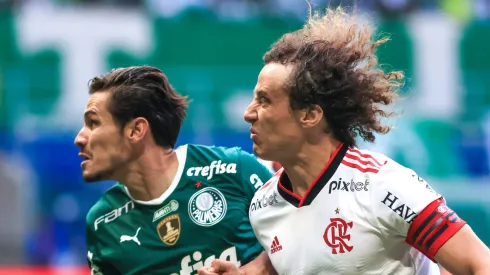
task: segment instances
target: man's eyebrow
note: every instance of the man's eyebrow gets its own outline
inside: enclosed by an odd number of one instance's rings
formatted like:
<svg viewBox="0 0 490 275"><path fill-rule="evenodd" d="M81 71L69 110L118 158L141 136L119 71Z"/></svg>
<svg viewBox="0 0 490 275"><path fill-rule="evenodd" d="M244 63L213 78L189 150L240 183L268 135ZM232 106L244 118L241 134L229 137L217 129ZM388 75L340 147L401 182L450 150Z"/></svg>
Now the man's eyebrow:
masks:
<svg viewBox="0 0 490 275"><path fill-rule="evenodd" d="M89 116L93 115L97 115L97 113L93 110L89 110L84 113L84 117L86 120Z"/></svg>
<svg viewBox="0 0 490 275"><path fill-rule="evenodd" d="M267 96L267 92L266 92L263 90L259 90L255 92L256 96Z"/></svg>

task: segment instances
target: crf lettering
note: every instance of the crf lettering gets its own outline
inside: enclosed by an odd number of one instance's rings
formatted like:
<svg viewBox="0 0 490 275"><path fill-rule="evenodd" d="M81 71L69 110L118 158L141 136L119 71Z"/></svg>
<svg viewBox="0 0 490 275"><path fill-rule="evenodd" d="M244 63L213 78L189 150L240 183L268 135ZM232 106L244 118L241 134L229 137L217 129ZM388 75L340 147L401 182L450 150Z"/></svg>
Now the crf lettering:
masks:
<svg viewBox="0 0 490 275"><path fill-rule="evenodd" d="M130 201L123 206L103 215L99 217L95 220L94 224L95 232L98 228L98 225L103 222L105 223L109 223L113 221L119 217L127 213L134 208L134 201Z"/></svg>
<svg viewBox="0 0 490 275"><path fill-rule="evenodd" d="M366 178L365 182L355 182L352 178L350 182L348 181L342 181L342 178L339 178L339 180L330 182L329 187L329 195L333 191L337 190L349 192L362 191L368 191L368 188L369 182Z"/></svg>
<svg viewBox="0 0 490 275"><path fill-rule="evenodd" d="M411 210L412 209L404 204L400 204L396 202L400 199L394 195L390 192L388 191L386 196L381 202L387 206L394 212L397 214L408 223L410 224L415 218L417 216L415 212Z"/></svg>
<svg viewBox="0 0 490 275"><path fill-rule="evenodd" d="M327 227L324 232L323 238L325 242L332 250L332 254L337 254L337 248L339 251L339 253L343 253L352 251L353 247L346 242L351 240L351 235L347 233L348 229L353 228L353 222L347 222L340 218L330 218L331 223Z"/></svg>

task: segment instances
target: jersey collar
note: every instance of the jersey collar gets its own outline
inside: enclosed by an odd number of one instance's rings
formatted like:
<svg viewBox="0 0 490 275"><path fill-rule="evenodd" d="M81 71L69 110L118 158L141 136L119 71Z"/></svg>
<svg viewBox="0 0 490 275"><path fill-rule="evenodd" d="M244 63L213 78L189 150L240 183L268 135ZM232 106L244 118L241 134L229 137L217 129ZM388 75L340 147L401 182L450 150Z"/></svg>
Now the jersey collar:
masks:
<svg viewBox="0 0 490 275"><path fill-rule="evenodd" d="M187 155L187 144L179 147L175 150L178 162L178 166L176 174L172 182L167 190L159 197L152 200L146 201L136 200L130 195L129 191L125 185L124 190L127 195L136 203L144 205L159 205L163 203L172 193L175 189L179 183L184 169Z"/></svg>
<svg viewBox="0 0 490 275"><path fill-rule="evenodd" d="M310 186L302 198L300 196L292 192L292 188L291 183L285 171L283 170L280 176L278 184L277 189L280 195L287 201L291 204L296 207L306 206L311 204L315 197L320 193L323 188L334 174L339 166L347 151L349 147L341 143L336 149L336 150L323 169Z"/></svg>

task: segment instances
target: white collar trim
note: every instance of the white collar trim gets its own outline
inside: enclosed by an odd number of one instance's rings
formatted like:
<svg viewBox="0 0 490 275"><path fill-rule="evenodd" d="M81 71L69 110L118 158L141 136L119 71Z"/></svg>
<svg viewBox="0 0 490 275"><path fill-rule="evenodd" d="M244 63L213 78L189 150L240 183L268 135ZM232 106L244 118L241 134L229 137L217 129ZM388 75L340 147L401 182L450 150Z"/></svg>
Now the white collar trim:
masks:
<svg viewBox="0 0 490 275"><path fill-rule="evenodd" d="M137 200L132 197L128 190L126 186L123 187L127 195L136 203L144 205L160 205L171 195L178 185L182 176L186 161L187 153L187 148L188 150L187 144L179 147L175 150L178 162L178 168L175 176L172 182L167 190L159 197L152 200L146 201Z"/></svg>

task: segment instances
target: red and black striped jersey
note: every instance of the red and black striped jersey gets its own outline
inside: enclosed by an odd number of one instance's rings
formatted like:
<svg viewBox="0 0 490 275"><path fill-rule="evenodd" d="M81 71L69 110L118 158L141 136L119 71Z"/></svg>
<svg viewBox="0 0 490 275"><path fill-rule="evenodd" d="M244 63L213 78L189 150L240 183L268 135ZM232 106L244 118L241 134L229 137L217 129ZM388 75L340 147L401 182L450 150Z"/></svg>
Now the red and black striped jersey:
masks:
<svg viewBox="0 0 490 275"><path fill-rule="evenodd" d="M255 195L249 211L250 219L256 235L268 254L273 265L279 274L440 274L438 266L434 261L434 256L442 245L464 226L465 222L449 209L441 195L434 191L426 181L421 178L412 170L402 166L391 159L381 154L340 145L302 198L292 192L291 184L286 173L281 168Z"/></svg>

